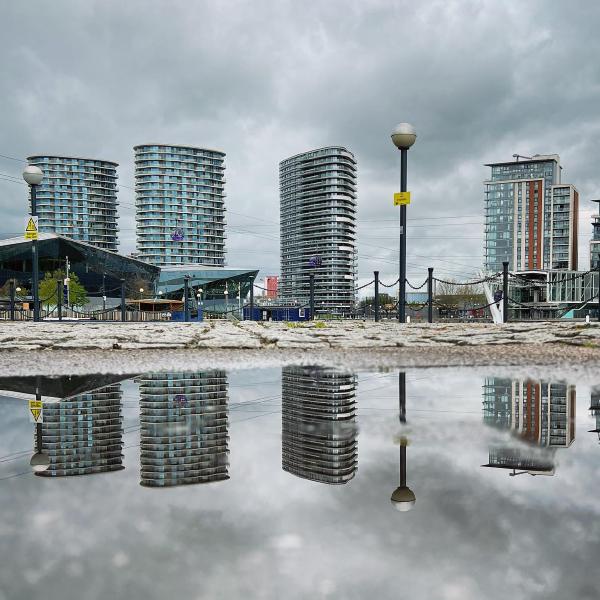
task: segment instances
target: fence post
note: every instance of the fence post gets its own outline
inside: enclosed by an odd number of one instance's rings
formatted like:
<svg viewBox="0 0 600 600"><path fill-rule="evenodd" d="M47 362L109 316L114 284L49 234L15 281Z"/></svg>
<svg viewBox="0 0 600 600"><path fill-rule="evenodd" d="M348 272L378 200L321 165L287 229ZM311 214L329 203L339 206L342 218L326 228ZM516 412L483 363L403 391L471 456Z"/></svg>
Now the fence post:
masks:
<svg viewBox="0 0 600 600"><path fill-rule="evenodd" d="M125 287L125 280L121 278L121 321L124 322L126 321L126 308Z"/></svg>
<svg viewBox="0 0 600 600"><path fill-rule="evenodd" d="M430 266L428 269L428 285L427 283L428 289L428 323L433 323L433 273L434 269Z"/></svg>
<svg viewBox="0 0 600 600"><path fill-rule="evenodd" d="M61 278L57 279L57 308L58 320L62 322L62 304L63 282Z"/></svg>
<svg viewBox="0 0 600 600"><path fill-rule="evenodd" d="M15 320L15 280L11 279L9 283L10 295L10 320L13 321Z"/></svg>
<svg viewBox="0 0 600 600"><path fill-rule="evenodd" d="M254 306L254 279L251 280L250 293L250 320L254 320L253 316Z"/></svg>
<svg viewBox="0 0 600 600"><path fill-rule="evenodd" d="M504 261L503 264L503 322L506 323L508 322L508 268L509 264L508 261Z"/></svg>
<svg viewBox="0 0 600 600"><path fill-rule="evenodd" d="M310 280L310 316L311 320L315 320L314 307L314 274L312 273L311 272L309 282Z"/></svg>
<svg viewBox="0 0 600 600"><path fill-rule="evenodd" d="M379 291L379 271L374 271L374 286L375 284L374 293L375 317L375 322L379 322L380 318Z"/></svg>
<svg viewBox="0 0 600 600"><path fill-rule="evenodd" d="M185 275L184 278L184 322L189 322L189 276Z"/></svg>

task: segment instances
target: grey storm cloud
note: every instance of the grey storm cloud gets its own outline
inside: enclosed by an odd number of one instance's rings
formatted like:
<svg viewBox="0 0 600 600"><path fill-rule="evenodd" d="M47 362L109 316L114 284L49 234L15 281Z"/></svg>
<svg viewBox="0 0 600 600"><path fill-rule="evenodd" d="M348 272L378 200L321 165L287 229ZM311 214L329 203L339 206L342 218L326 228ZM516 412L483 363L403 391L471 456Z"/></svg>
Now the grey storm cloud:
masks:
<svg viewBox="0 0 600 600"><path fill-rule="evenodd" d="M134 250L133 145L152 141L215 147L227 152L228 264L260 268L263 274L278 272L278 162L291 154L327 144L343 144L356 154L359 165L359 276L362 283L378 268L388 281L396 276L397 216L390 202L398 183L398 156L388 137L395 122L406 120L415 124L419 136L409 158L409 186L414 195L409 214L409 277L420 282L430 265L443 275L465 278L478 270L482 263L484 162L510 158L513 153L560 153L564 167L564 180L575 184L581 192L580 263L586 267L591 198L600 196L597 170L600 118L597 110L600 88L599 4L591 0L566 3L457 0L420 2L358 1L298 2L286 1L176 2L109 1L5 3L0 24L0 154L21 158L34 153L63 153L111 159L120 163L121 251ZM1 233L19 234L25 209L25 186L0 178ZM0 172L19 177L22 164L0 157Z"/></svg>

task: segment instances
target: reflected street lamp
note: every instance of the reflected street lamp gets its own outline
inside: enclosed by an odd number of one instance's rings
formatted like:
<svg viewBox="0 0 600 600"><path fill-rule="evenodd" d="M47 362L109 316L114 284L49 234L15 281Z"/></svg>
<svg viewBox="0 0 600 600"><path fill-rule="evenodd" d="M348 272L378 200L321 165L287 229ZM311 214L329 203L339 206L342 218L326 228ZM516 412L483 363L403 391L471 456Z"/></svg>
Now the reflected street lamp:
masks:
<svg viewBox="0 0 600 600"><path fill-rule="evenodd" d="M400 204L400 211L399 255L399 290L398 319L400 323L405 323L406 299L406 239L407 213L406 204ZM416 132L413 126L408 123L401 123L396 126L391 135L394 145L401 151L400 179L400 192L407 192L407 155L409 148L413 145L416 140Z"/></svg>
<svg viewBox="0 0 600 600"><path fill-rule="evenodd" d="M32 281L33 315L35 323L40 321L39 290L39 259L37 233L36 238L32 240ZM43 181L43 172L38 166L28 165L24 170L22 175L25 182L29 185L31 201L31 217L37 217L36 187Z"/></svg>
<svg viewBox="0 0 600 600"><path fill-rule="evenodd" d="M414 493L406 484L406 448L408 444L408 439L403 434L400 438L400 457L399 472L400 478L399 485L392 494L391 498L391 502L395 509L401 512L406 512L412 509L416 502L416 497ZM404 372L399 372L399 420L402 427L406 424L406 378Z"/></svg>

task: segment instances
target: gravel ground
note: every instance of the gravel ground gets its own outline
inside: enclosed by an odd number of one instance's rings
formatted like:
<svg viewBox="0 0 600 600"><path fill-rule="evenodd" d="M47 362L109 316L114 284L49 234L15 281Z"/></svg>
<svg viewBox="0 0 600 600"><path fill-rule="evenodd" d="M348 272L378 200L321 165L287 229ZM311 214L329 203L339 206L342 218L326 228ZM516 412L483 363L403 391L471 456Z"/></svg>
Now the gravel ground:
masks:
<svg viewBox="0 0 600 600"><path fill-rule="evenodd" d="M202 323L97 323L93 322L47 323L0 323L0 367L4 375L111 373L136 373L155 370L195 370L211 368L252 368L290 364L314 364L361 369L409 367L481 367L538 366L545 370L561 368L581 371L582 375L593 377L600 359L600 325L579 323L519 323L502 325L484 324L400 324L393 322L378 323L355 321L300 324L214 321Z"/></svg>

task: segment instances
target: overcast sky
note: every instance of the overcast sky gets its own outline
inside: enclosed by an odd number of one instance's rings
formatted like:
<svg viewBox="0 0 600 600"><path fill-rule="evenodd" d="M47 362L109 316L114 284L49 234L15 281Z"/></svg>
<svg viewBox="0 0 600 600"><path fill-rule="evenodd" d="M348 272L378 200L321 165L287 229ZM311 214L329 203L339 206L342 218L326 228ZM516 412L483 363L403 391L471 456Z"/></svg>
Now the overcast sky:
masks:
<svg viewBox="0 0 600 600"><path fill-rule="evenodd" d="M261 275L279 272L279 231L278 162L285 157L323 145L343 145L355 153L359 167L359 282L367 281L378 268L386 281L397 277L397 210L392 207L392 193L398 189L398 154L388 137L395 123L407 120L415 125L419 137L409 156L408 186L414 197L409 210L408 277L422 282L428 265L444 276L464 278L480 269L483 250L483 181L488 175L484 162L510 159L512 154L559 153L564 166L563 181L575 184L581 193L580 236L580 267L589 266L590 199L600 197L599 155L600 135L600 3L593 0L564 3L536 1L296 1L92 1L14 2L0 0L0 154L17 158L48 153L109 159L119 162L121 250L127 253L135 249L133 146L147 141L219 148L227 153L228 264L261 269ZM26 209L26 187L0 176L1 237L20 234ZM0 173L19 177L23 164L0 156Z"/></svg>

